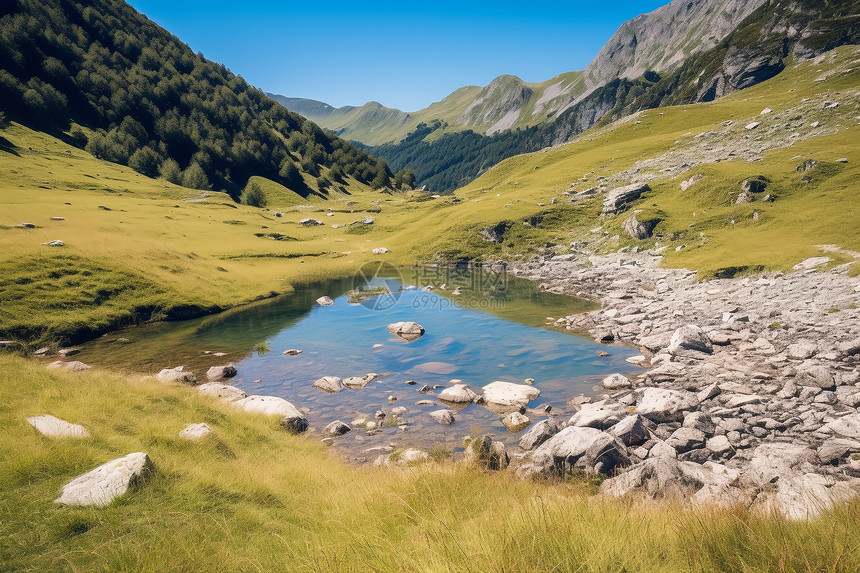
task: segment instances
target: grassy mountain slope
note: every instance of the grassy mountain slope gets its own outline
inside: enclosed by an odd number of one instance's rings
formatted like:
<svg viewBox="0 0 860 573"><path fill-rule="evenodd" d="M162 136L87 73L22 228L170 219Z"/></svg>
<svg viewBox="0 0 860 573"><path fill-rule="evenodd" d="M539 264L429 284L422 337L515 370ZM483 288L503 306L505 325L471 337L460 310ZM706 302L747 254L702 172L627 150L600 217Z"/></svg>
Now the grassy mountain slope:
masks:
<svg viewBox="0 0 860 573"><path fill-rule="evenodd" d="M353 181L351 194L332 193L329 199L308 200L269 180L256 179L270 204L270 211L234 204L218 193L203 193L145 177L119 165L104 162L58 140L15 124L1 131L0 239L2 243L0 291L7 302L0 309L0 337L36 342L81 340L121 325L151 319L184 317L282 292L314 277L349 273L364 261L374 259L370 249L383 246L391 250L384 259L403 266L441 256L450 260L524 257L548 245L563 253L570 241L587 242L596 250L612 250L626 246L667 246L666 263L715 273L728 267L784 269L820 251L815 245L832 244L860 252L855 181L860 174L856 152L860 62L855 48L845 47L814 61L795 64L770 81L709 103L650 110L591 131L566 146L506 160L454 195L433 199L419 192L378 193ZM661 220L654 239L635 241L622 230L629 213L601 217L600 192L643 178L653 190L633 207ZM743 178L766 176L774 202L735 204ZM481 235L481 229L509 221L501 242L487 242ZM570 204L573 193L596 186L596 197ZM347 225L367 216L376 219L361 235ZM819 162L808 174L794 170L805 158ZM684 193L678 185L695 174L704 177ZM310 227L297 223L308 216L326 224ZM57 238L67 246L52 248L40 244ZM16 227L25 221L36 225L31 229ZM824 109L825 102L839 102L838 107ZM744 126L756 121L762 124L748 131Z"/></svg>
<svg viewBox="0 0 860 573"><path fill-rule="evenodd" d="M87 149L95 156L129 166L150 177L160 174L170 181L197 188L225 190L237 199L250 176L262 176L280 183L301 194L324 193L328 185L341 183L344 175L382 188L390 175L385 164L297 115L289 112L219 64L208 61L120 0L98 0L94 2L11 0L0 6L0 110L12 119L39 129L67 132L66 140Z"/></svg>

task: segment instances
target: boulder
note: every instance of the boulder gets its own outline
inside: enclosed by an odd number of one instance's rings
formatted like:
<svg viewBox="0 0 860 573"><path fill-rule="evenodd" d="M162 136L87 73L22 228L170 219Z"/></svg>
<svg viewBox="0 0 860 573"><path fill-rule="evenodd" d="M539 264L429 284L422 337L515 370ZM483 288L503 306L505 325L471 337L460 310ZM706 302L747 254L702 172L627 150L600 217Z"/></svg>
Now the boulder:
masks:
<svg viewBox="0 0 860 573"><path fill-rule="evenodd" d="M703 485L696 477L684 473L680 464L676 459L667 457L650 458L639 464L633 466L623 473L615 477L606 480L601 483L600 491L607 495L617 497L628 495L636 491L641 492L652 498L661 498L665 497L681 499L687 499Z"/></svg>
<svg viewBox="0 0 860 573"><path fill-rule="evenodd" d="M163 369L155 376L157 380L163 383L182 383L191 385L195 385L197 382L196 376L193 372L185 370L183 366L177 366L179 367Z"/></svg>
<svg viewBox="0 0 860 573"><path fill-rule="evenodd" d="M806 340L802 340L789 345L786 349L786 355L789 359L796 360L806 360L817 354L817 346L814 342Z"/></svg>
<svg viewBox="0 0 860 573"><path fill-rule="evenodd" d="M694 409L699 403L698 397L694 394L687 391L656 388L646 388L636 408L637 413L649 419L659 422L679 421L683 419L685 411Z"/></svg>
<svg viewBox="0 0 860 573"><path fill-rule="evenodd" d="M735 450L725 435L717 435L707 440L705 447L715 455L719 457L725 456Z"/></svg>
<svg viewBox="0 0 860 573"><path fill-rule="evenodd" d="M313 382L314 386L328 393L335 393L341 390L344 386L342 379L335 376L325 376Z"/></svg>
<svg viewBox="0 0 860 573"><path fill-rule="evenodd" d="M321 306L330 306L334 304L334 300L331 297L327 296L322 296L317 299L316 298L316 303L320 305Z"/></svg>
<svg viewBox="0 0 860 573"><path fill-rule="evenodd" d="M400 322L392 323L387 326L387 330L392 334L406 340L411 341L418 339L425 333L425 329L419 324L415 322L407 321L405 322Z"/></svg>
<svg viewBox="0 0 860 573"><path fill-rule="evenodd" d="M764 192L767 186L768 180L761 176L759 176L743 180L740 185L741 191L748 193L759 193Z"/></svg>
<svg viewBox="0 0 860 573"><path fill-rule="evenodd" d="M856 496L858 492L857 479L850 482L836 482L831 478L813 473L793 473L780 478L775 490L766 490L757 497L751 509L766 515L777 514L791 520L808 520L816 517L838 504Z"/></svg>
<svg viewBox="0 0 860 573"><path fill-rule="evenodd" d="M608 390L614 390L630 388L633 386L632 382L624 375L618 373L614 373L602 379L601 385Z"/></svg>
<svg viewBox="0 0 860 573"><path fill-rule="evenodd" d="M233 402L234 406L247 412L271 415L301 417L301 414L293 404L282 398L272 396L252 395Z"/></svg>
<svg viewBox="0 0 860 573"><path fill-rule="evenodd" d="M453 412L449 409L440 409L429 413L430 417L435 421L440 424L445 425L452 425L455 421L455 417Z"/></svg>
<svg viewBox="0 0 860 573"><path fill-rule="evenodd" d="M570 470L579 459L603 432L595 428L585 427L575 427L571 426L563 429L538 447L532 455L532 462L541 467L542 471L548 471L554 469L563 473Z"/></svg>
<svg viewBox="0 0 860 573"><path fill-rule="evenodd" d="M815 470L815 465L818 460L816 452L804 444L780 442L771 442L759 445L750 455L750 459L746 470L743 475L744 480L756 486L763 486L776 481L795 472L805 473Z"/></svg>
<svg viewBox="0 0 860 573"><path fill-rule="evenodd" d="M658 218L654 218L639 220L636 215L632 215L624 222L624 230L633 238L639 240L643 240L651 237L655 228L662 220Z"/></svg>
<svg viewBox="0 0 860 573"><path fill-rule="evenodd" d="M715 431L716 426L711 417L706 413L697 411L687 414L684 418L683 423L683 427L688 428L692 428L700 431L707 435L713 435Z"/></svg>
<svg viewBox="0 0 860 573"><path fill-rule="evenodd" d="M80 425L70 423L50 415L41 415L43 416L28 417L27 420L40 434L51 437L67 437L80 438L89 437L90 435L87 429Z"/></svg>
<svg viewBox="0 0 860 573"><path fill-rule="evenodd" d="M303 225L314 226L320 226L325 224L321 221L313 218L304 218L299 221L299 223Z"/></svg>
<svg viewBox="0 0 860 573"><path fill-rule="evenodd" d="M540 394L540 390L530 385L512 383L500 381L495 381L483 387L483 398L487 403L510 407L515 407L526 406L530 400L536 399Z"/></svg>
<svg viewBox="0 0 860 573"><path fill-rule="evenodd" d="M860 354L860 338L856 338L851 340L845 341L838 345L837 350L844 356L854 356Z"/></svg>
<svg viewBox="0 0 860 573"><path fill-rule="evenodd" d="M389 252L388 248L382 247L378 247L380 248L374 248L371 250L372 254L377 255L385 254Z"/></svg>
<svg viewBox="0 0 860 573"><path fill-rule="evenodd" d="M849 439L834 437L824 441L817 451L818 459L824 464L836 464L849 454L860 452L860 441Z"/></svg>
<svg viewBox="0 0 860 573"><path fill-rule="evenodd" d="M582 404L580 410L571 417L568 422L568 426L591 427L600 429L604 429L617 423L628 414L627 407L621 404L613 403L602 402L586 403Z"/></svg>
<svg viewBox="0 0 860 573"><path fill-rule="evenodd" d="M558 432L560 427L552 418L548 418L537 423L524 434L520 439L519 446L525 450L531 450L539 446Z"/></svg>
<svg viewBox="0 0 860 573"><path fill-rule="evenodd" d="M359 389L363 388L373 380L373 378L369 378L365 375L360 377L348 377L342 380L342 386L351 389ZM329 383L330 387L334 385L333 383ZM332 376L327 378L333 378ZM313 384L316 385L316 382Z"/></svg>
<svg viewBox="0 0 860 573"><path fill-rule="evenodd" d="M52 369L59 369L68 370L74 372L90 369L92 367L80 361L70 361L66 362L62 361L55 361L47 365L47 368Z"/></svg>
<svg viewBox="0 0 860 573"><path fill-rule="evenodd" d="M445 389L438 396L440 400L456 403L472 403L478 395L464 384L455 384L455 385Z"/></svg>
<svg viewBox="0 0 860 573"><path fill-rule="evenodd" d="M617 438L625 445L629 447L641 445L647 441L650 437L650 433L643 417L637 414L627 416L606 431Z"/></svg>
<svg viewBox="0 0 860 573"><path fill-rule="evenodd" d="M85 506L105 506L118 497L124 494L131 488L145 480L148 475L153 469L153 465L147 453L136 452L106 463L80 476L63 486L60 496L53 501L58 504Z"/></svg>
<svg viewBox="0 0 860 573"><path fill-rule="evenodd" d="M210 367L207 371L207 379L210 381L214 381L229 378L236 376L237 372L236 368L231 363L230 365Z"/></svg>
<svg viewBox="0 0 860 573"><path fill-rule="evenodd" d="M699 352L709 354L713 353L713 347L711 341L706 333L699 327L695 325L687 325L678 329L673 333L669 343L668 350L671 355L684 355L688 351Z"/></svg>
<svg viewBox="0 0 860 573"><path fill-rule="evenodd" d="M855 412L841 417L828 423L824 427L824 429L828 429L838 435L854 439L860 439L860 413Z"/></svg>
<svg viewBox="0 0 860 573"><path fill-rule="evenodd" d="M626 210L629 206L629 204L639 199L642 193L650 191L649 184L632 184L614 189L608 192L603 202L603 214L615 214Z"/></svg>
<svg viewBox="0 0 860 573"><path fill-rule="evenodd" d="M197 387L199 393L221 399L228 402L233 402L247 397L247 393L236 387L221 383L212 382L210 383L203 384Z"/></svg>
<svg viewBox="0 0 860 573"><path fill-rule="evenodd" d="M834 376L828 368L821 364L809 360L797 366L795 376L795 382L802 386L814 386L826 390L833 390L836 386L836 382Z"/></svg>
<svg viewBox="0 0 860 573"><path fill-rule="evenodd" d="M531 420L526 416L518 411L507 413L501 420L504 426L511 432L518 432L531 424Z"/></svg>
<svg viewBox="0 0 860 573"><path fill-rule="evenodd" d="M303 352L302 350L298 349L288 349L282 352L286 356L297 356Z"/></svg>
<svg viewBox="0 0 860 573"><path fill-rule="evenodd" d="M322 435L326 437L332 437L344 435L352 430L352 428L344 422L337 420L330 423L324 427L322 431Z"/></svg>
<svg viewBox="0 0 860 573"><path fill-rule="evenodd" d="M179 437L188 440L196 440L201 439L210 434L214 434L213 430L205 423L191 423L179 433Z"/></svg>
<svg viewBox="0 0 860 573"><path fill-rule="evenodd" d="M674 448L679 453L684 453L694 449L704 448L706 440L705 434L700 430L688 427L682 427L677 430L666 440L666 444Z"/></svg>
<svg viewBox="0 0 860 573"><path fill-rule="evenodd" d="M626 448L618 438L607 433L601 433L590 445L576 465L583 467L587 472L606 475L612 475L620 468L630 466L630 459Z"/></svg>

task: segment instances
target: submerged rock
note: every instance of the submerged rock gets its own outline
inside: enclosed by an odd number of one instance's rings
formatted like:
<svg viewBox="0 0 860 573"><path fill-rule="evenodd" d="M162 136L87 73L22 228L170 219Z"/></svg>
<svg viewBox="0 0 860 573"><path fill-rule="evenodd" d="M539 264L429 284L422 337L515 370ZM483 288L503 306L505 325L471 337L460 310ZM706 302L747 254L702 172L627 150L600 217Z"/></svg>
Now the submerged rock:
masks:
<svg viewBox="0 0 860 573"><path fill-rule="evenodd" d="M418 339L425 333L425 329L419 324L415 322L407 321L405 322L398 322L392 323L387 326L387 330L394 335L409 341L413 341Z"/></svg>

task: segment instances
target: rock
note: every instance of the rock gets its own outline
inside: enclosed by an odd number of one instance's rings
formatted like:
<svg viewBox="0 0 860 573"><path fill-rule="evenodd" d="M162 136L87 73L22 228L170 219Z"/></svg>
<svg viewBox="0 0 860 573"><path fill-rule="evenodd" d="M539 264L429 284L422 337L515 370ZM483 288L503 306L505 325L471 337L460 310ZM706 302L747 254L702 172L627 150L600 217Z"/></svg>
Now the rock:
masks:
<svg viewBox="0 0 860 573"><path fill-rule="evenodd" d="M279 422L280 426L289 432L296 434L305 432L308 428L309 424L307 419L300 412L296 411L297 412L285 414Z"/></svg>
<svg viewBox="0 0 860 573"><path fill-rule="evenodd" d="M322 433L323 437L332 437L344 435L352 430L350 426L343 422L337 420L330 423L323 428Z"/></svg>
<svg viewBox="0 0 860 573"><path fill-rule="evenodd" d="M303 352L302 350L298 349L288 349L283 352L284 355L289 356L297 356Z"/></svg>
<svg viewBox="0 0 860 573"><path fill-rule="evenodd" d="M837 350L844 356L854 356L860 354L860 337L840 343L837 347Z"/></svg>
<svg viewBox="0 0 860 573"><path fill-rule="evenodd" d="M707 449L717 456L723 456L735 450L725 435L719 435L708 439L705 445Z"/></svg>
<svg viewBox="0 0 860 573"><path fill-rule="evenodd" d="M811 159L807 159L800 164L796 168L796 172L803 173L811 170L817 165L817 161Z"/></svg>
<svg viewBox="0 0 860 573"><path fill-rule="evenodd" d="M624 445L629 447L641 445L647 441L650 437L650 433L646 425L643 417L637 414L626 416L626 417L607 430L608 433L620 439Z"/></svg>
<svg viewBox="0 0 860 573"><path fill-rule="evenodd" d="M597 429L588 427L571 427L563 429L538 447L532 455L532 462L541 468L543 472L554 470L563 473L568 472L580 458L603 432Z"/></svg>
<svg viewBox="0 0 860 573"><path fill-rule="evenodd" d="M691 186L703 179L703 175L699 174L695 174L686 180L681 181L680 186L682 192L687 190Z"/></svg>
<svg viewBox="0 0 860 573"><path fill-rule="evenodd" d="M58 504L85 506L106 506L116 498L124 494L131 488L144 481L153 470L153 465L147 453L138 452L129 454L121 458L110 461L75 479L63 486L60 496L53 501Z"/></svg>
<svg viewBox="0 0 860 573"><path fill-rule="evenodd" d="M757 486L763 486L773 482L796 471L806 472L814 470L817 455L815 451L803 444L774 442L759 445L752 453L744 476L745 480Z"/></svg>
<svg viewBox="0 0 860 573"><path fill-rule="evenodd" d="M603 214L614 214L626 210L630 203L639 199L642 193L650 191L649 185L645 184L632 184L614 189L608 192L603 202Z"/></svg>
<svg viewBox="0 0 860 573"><path fill-rule="evenodd" d="M65 348L63 349L59 349L57 352L58 355L64 357L72 356L80 353L80 349L76 348Z"/></svg>
<svg viewBox="0 0 860 573"><path fill-rule="evenodd" d="M657 218L646 219L641 221L635 215L631 215L624 223L624 230L633 238L639 240L643 240L651 237L655 228L661 221L661 219Z"/></svg>
<svg viewBox="0 0 860 573"><path fill-rule="evenodd" d="M540 394L540 390L530 385L512 383L500 381L495 381L483 387L483 398L487 403L512 407L526 406L530 400L536 399Z"/></svg>
<svg viewBox="0 0 860 573"><path fill-rule="evenodd" d="M713 352L713 347L711 342L706 333L699 327L695 325L687 325L676 330L671 337L668 348L669 353L675 355L682 355L689 351L700 352L710 354Z"/></svg>
<svg viewBox="0 0 860 573"><path fill-rule="evenodd" d="M342 385L347 388L352 389L359 389L364 388L368 384L375 378L368 377L368 375L360 377L348 377L342 380ZM332 381L327 384L333 388L334 384ZM330 379L336 377L324 377ZM321 381L321 379L316 382ZM315 381L314 385L316 385Z"/></svg>
<svg viewBox="0 0 860 573"><path fill-rule="evenodd" d="M191 385L195 385L197 382L196 376L193 372L184 370L184 366L180 366L173 368L163 369L156 375L156 379L160 382L165 383L182 383Z"/></svg>
<svg viewBox="0 0 860 573"><path fill-rule="evenodd" d="M455 384L455 385L444 390L438 396L440 400L456 403L472 403L478 395L464 384Z"/></svg>
<svg viewBox="0 0 860 573"><path fill-rule="evenodd" d="M583 456L577 463L578 466L583 466L588 472L606 475L612 475L620 468L630 466L630 459L626 448L618 438L607 433L601 433L590 445Z"/></svg>
<svg viewBox="0 0 860 573"><path fill-rule="evenodd" d="M191 423L179 433L179 437L188 440L196 440L201 439L210 434L214 434L213 430L205 423Z"/></svg>
<svg viewBox="0 0 860 573"><path fill-rule="evenodd" d="M304 218L299 221L299 223L303 225L314 226L320 226L325 224L321 221L316 219L310 218Z"/></svg>
<svg viewBox="0 0 860 573"><path fill-rule="evenodd" d="M233 377L236 376L237 372L236 368L232 365L218 366L213 366L207 370L207 378L210 382Z"/></svg>
<svg viewBox="0 0 860 573"><path fill-rule="evenodd" d="M400 416L406 413L407 413L408 409L406 407L402 406L398 406L391 409L391 414L395 416Z"/></svg>
<svg viewBox="0 0 860 573"><path fill-rule="evenodd" d="M373 248L371 252L375 255L379 255L388 253L390 251L386 248L384 247L380 247L378 248Z"/></svg>
<svg viewBox="0 0 860 573"><path fill-rule="evenodd" d="M842 482L832 482L827 477L811 473L794 473L780 478L775 492L765 492L759 495L753 506L753 510L759 511L765 515L777 514L791 520L809 520L832 508L833 506L856 496L857 492L856 480L853 484Z"/></svg>
<svg viewBox="0 0 860 573"><path fill-rule="evenodd" d="M525 450L531 450L539 446L558 432L559 428L558 424L550 418L548 418L537 423L524 434L520 439L519 446Z"/></svg>
<svg viewBox="0 0 860 573"><path fill-rule="evenodd" d="M828 263L831 260L830 257L823 257L813 257L806 259L795 265L792 269L796 271L811 270Z"/></svg>
<svg viewBox="0 0 860 573"><path fill-rule="evenodd" d="M403 451L399 457L398 462L399 465L408 465L428 460L430 457L428 453L424 451L412 448L410 448Z"/></svg>
<svg viewBox="0 0 860 573"><path fill-rule="evenodd" d="M622 374L614 373L606 377L601 381L601 385L608 390L614 390L630 388L633 386L632 382Z"/></svg>
<svg viewBox="0 0 860 573"><path fill-rule="evenodd" d="M464 461L468 463L472 463L491 470L498 470L505 469L509 463L509 458L504 443L497 441L493 441L491 437L486 434L477 438L467 438L465 444Z"/></svg>
<svg viewBox="0 0 860 573"><path fill-rule="evenodd" d="M392 323L387 326L387 330L394 335L409 341L413 341L418 339L425 333L425 329L419 324L415 322L408 321L406 322L398 322Z"/></svg>
<svg viewBox="0 0 860 573"><path fill-rule="evenodd" d="M648 457L653 459L660 458L666 458L677 459L678 453L676 449L665 442L665 441L660 440L652 446L648 453Z"/></svg>
<svg viewBox="0 0 860 573"><path fill-rule="evenodd" d="M817 353L817 346L814 342L803 340L789 345L786 349L786 355L789 359L796 360L805 360L810 358Z"/></svg>
<svg viewBox="0 0 860 573"><path fill-rule="evenodd" d="M688 428L692 428L700 431L707 435L713 435L715 431L716 427L711 417L707 414L703 412L698 411L685 415L683 423L683 427Z"/></svg>
<svg viewBox="0 0 860 573"><path fill-rule="evenodd" d="M83 438L91 436L87 429L80 425L70 423L50 415L44 415L40 416L25 418L40 434L51 437L64 437Z"/></svg>
<svg viewBox="0 0 860 573"><path fill-rule="evenodd" d="M855 453L860 452L860 441L849 439L834 437L826 440L817 450L817 454L822 464L836 464L850 453Z"/></svg>
<svg viewBox="0 0 860 573"><path fill-rule="evenodd" d="M233 402L247 397L247 394L239 388L221 383L213 382L204 384L197 387L199 393L221 399L228 402Z"/></svg>
<svg viewBox="0 0 860 573"><path fill-rule="evenodd" d="M848 159L844 157L843 158L839 158L835 160L835 163L848 163Z"/></svg>
<svg viewBox="0 0 860 573"><path fill-rule="evenodd" d="M738 195L735 201L737 205L750 203L755 201L755 197L751 194L747 192L742 192L738 194Z"/></svg>
<svg viewBox="0 0 860 573"><path fill-rule="evenodd" d="M623 404L615 404L602 402L588 403L582 404L580 410L571 417L568 422L568 426L588 427L592 427L600 429L604 429L617 423L628 414L627 409Z"/></svg>
<svg viewBox="0 0 860 573"><path fill-rule="evenodd" d="M658 388L646 388L636 408L636 413L658 422L677 421L683 419L684 411L694 409L699 403L697 396L691 392Z"/></svg>
<svg viewBox="0 0 860 573"><path fill-rule="evenodd" d="M314 386L328 393L335 393L341 390L344 386L341 378L333 376L325 376L313 382Z"/></svg>
<svg viewBox="0 0 860 573"><path fill-rule="evenodd" d="M429 413L430 417L435 421L440 424L445 425L452 425L455 421L455 417L453 413L450 409L440 409Z"/></svg>
<svg viewBox="0 0 860 573"><path fill-rule="evenodd" d="M316 299L316 303L320 305L321 306L330 306L334 304L334 300L331 297L327 296L323 296Z"/></svg>
<svg viewBox="0 0 860 573"><path fill-rule="evenodd" d="M745 129L750 130L752 130L758 127L761 123L762 122L751 122L745 125Z"/></svg>
<svg viewBox="0 0 860 573"><path fill-rule="evenodd" d="M52 247L62 247L65 245L64 241L60 240L52 240L41 244L41 245Z"/></svg>
<svg viewBox="0 0 860 573"><path fill-rule="evenodd" d="M250 413L258 413L268 415L274 415L294 417L303 417L298 410L293 404L282 398L272 396L252 395L233 402L234 406Z"/></svg>
<svg viewBox="0 0 860 573"><path fill-rule="evenodd" d="M517 411L506 414L501 420L504 426L511 432L518 432L531 424L531 420L526 416Z"/></svg>
<svg viewBox="0 0 860 573"><path fill-rule="evenodd" d="M21 228L25 228L30 229L35 228L35 224L34 224L27 222L23 222L16 225L16 227Z"/></svg>
<svg viewBox="0 0 860 573"><path fill-rule="evenodd" d="M66 362L62 361L55 361L47 365L47 368L52 369L62 369L71 371L76 372L84 370L91 369L91 366L79 361L70 361Z"/></svg>
<svg viewBox="0 0 860 573"><path fill-rule="evenodd" d="M743 180L740 185L742 192L753 193L762 193L766 188L768 180L761 176L756 177Z"/></svg>
<svg viewBox="0 0 860 573"><path fill-rule="evenodd" d="M836 382L830 370L823 365L812 361L805 361L796 368L795 380L798 385L805 386L815 386L825 390L833 390L836 386Z"/></svg>
<svg viewBox="0 0 860 573"><path fill-rule="evenodd" d="M856 439L860 439L860 413L855 412L841 417L826 424L824 427L841 436Z"/></svg>
<svg viewBox="0 0 860 573"><path fill-rule="evenodd" d="M674 448L679 453L683 453L694 449L703 448L705 445L705 434L700 430L688 427L682 427L677 430L666 440L666 444Z"/></svg>
<svg viewBox="0 0 860 573"><path fill-rule="evenodd" d="M629 495L638 490L652 498L668 498L688 499L691 494L702 486L701 482L694 477L683 472L678 461L672 458L661 457L659 458L650 458L639 464L633 466L623 473L615 477L606 480L601 483L600 490L603 494L615 497Z"/></svg>

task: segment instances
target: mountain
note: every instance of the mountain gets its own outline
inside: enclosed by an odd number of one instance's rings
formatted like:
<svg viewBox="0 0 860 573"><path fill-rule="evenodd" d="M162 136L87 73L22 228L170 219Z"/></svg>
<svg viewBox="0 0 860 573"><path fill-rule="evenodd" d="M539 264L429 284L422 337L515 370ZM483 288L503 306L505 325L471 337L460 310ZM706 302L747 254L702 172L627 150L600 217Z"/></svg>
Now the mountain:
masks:
<svg viewBox="0 0 860 573"><path fill-rule="evenodd" d="M13 0L0 3L0 110L11 119L42 130L67 133L67 138L102 159L126 165L148 176L161 175L172 182L200 189L213 188L228 191L237 199L251 176L263 176L303 195L325 194L331 186L357 182L378 188L388 184L391 174L385 162L326 132L299 115L291 113L221 65L207 60L121 0L70 1L66 0Z"/></svg>
<svg viewBox="0 0 860 573"><path fill-rule="evenodd" d="M416 174L417 182L435 191L452 190L467 183L504 158L562 144L596 124L609 122L642 109L710 100L759 83L779 73L788 61L809 59L839 45L860 43L860 3L856 0L798 0L794 1L768 0L754 10L712 48L702 51L689 48L690 54L676 67L658 72L648 69L638 78L616 77L563 105L563 110L549 119L523 128L487 134L469 130L451 133L443 122L426 122L400 142L370 148L373 153L388 160L394 169L410 169ZM616 44L628 44L626 53L607 50L596 61L604 62L593 69L595 74L609 68L607 61L627 61L613 68L631 75L636 67L648 67L647 62L667 61L653 40L638 41L635 30L650 29L649 19L643 16L635 26L623 27L615 36ZM676 39L687 34L695 38L695 31L714 17L712 11L697 11L702 21L690 30L678 29L665 38L675 46L687 46ZM664 11L661 16L649 15L658 23L668 17ZM699 6L693 2L686 2L690 10ZM677 0L669 7L680 8Z"/></svg>

